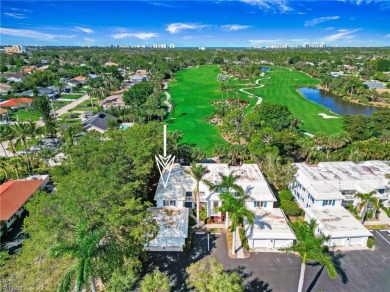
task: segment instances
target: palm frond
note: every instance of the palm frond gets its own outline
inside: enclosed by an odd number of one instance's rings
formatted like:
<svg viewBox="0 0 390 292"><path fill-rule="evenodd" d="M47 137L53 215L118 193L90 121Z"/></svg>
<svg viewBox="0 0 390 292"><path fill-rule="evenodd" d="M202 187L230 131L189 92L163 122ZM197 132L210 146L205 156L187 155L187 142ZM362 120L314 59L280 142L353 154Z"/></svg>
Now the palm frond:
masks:
<svg viewBox="0 0 390 292"><path fill-rule="evenodd" d="M76 269L77 268L73 267L65 274L60 283L60 285L58 289L59 292L67 292L71 290L70 287L72 280L75 274Z"/></svg>

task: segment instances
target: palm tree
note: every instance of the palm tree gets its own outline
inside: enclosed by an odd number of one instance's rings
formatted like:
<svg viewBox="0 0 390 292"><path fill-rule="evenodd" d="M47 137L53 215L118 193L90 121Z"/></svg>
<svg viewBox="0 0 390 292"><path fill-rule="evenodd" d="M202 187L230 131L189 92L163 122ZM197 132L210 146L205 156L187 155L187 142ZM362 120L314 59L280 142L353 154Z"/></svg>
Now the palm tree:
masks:
<svg viewBox="0 0 390 292"><path fill-rule="evenodd" d="M253 212L246 208L245 200L250 196L241 194L238 198L234 197L231 193L227 192L219 195L223 202L222 206L218 208L218 211L230 213L230 222L231 220L230 230L233 234L232 247L232 254L235 255L236 253L236 245L235 247L237 229L238 225L243 223L244 219L246 219L250 225L254 225L255 215Z"/></svg>
<svg viewBox="0 0 390 292"><path fill-rule="evenodd" d="M3 144L4 141L8 141L13 139L11 138L10 140L9 137L13 132L12 129L8 126L1 126L0 129L0 143L4 153L5 153L5 156L8 157L8 155L5 148Z"/></svg>
<svg viewBox="0 0 390 292"><path fill-rule="evenodd" d="M307 260L313 260L318 262L325 267L327 271L330 278L333 279L337 278L337 274L332 257L324 250L324 243L330 239L322 234L317 236L316 237L315 232L316 224L314 220L311 220L310 223L303 221L289 222L290 227L292 228L296 236L296 241L292 247L284 249L285 251L296 252L301 256L302 260L300 277L299 281L298 292L301 292L303 287L304 277L306 265Z"/></svg>
<svg viewBox="0 0 390 292"><path fill-rule="evenodd" d="M61 281L59 289L61 291L71 291L70 287L72 280L75 280L76 288L77 291L81 291L84 285L89 281L93 292L96 292L93 266L96 260L111 251L118 248L116 247L118 246L102 241L106 231L100 230L88 230L84 225L78 225L76 229L76 237L74 242L67 242L61 243L53 247L49 251L50 255L56 257L64 256L76 259L76 264L70 268Z"/></svg>
<svg viewBox="0 0 390 292"><path fill-rule="evenodd" d="M167 275L161 272L157 269L152 273L146 274L142 281L141 281L140 285L142 292L162 292L169 291L170 287L169 283L169 279Z"/></svg>
<svg viewBox="0 0 390 292"><path fill-rule="evenodd" d="M359 199L360 202L356 206L360 213L362 219L361 221L363 225L365 218L365 217L367 213L367 209L370 205L373 207L374 211L374 216L375 216L380 206L379 199L373 196L376 195L376 191L372 191L372 192L364 194L360 193L355 194L354 197L358 199Z"/></svg>
<svg viewBox="0 0 390 292"><path fill-rule="evenodd" d="M195 189L193 193L195 197L196 205L196 209L197 227L199 227L199 216L200 202L199 198L200 188L200 182L202 182L206 184L207 185L211 185L208 181L204 179L204 177L209 171L207 168L201 165L194 162L193 162L190 169L185 172L189 174L195 179L196 183Z"/></svg>
<svg viewBox="0 0 390 292"><path fill-rule="evenodd" d="M27 168L30 173L31 171L31 161L29 156L27 152L27 139L31 134L35 127L34 123L30 121L30 123L28 124L20 122L15 123L13 127L12 128L17 137L21 139L27 158Z"/></svg>
<svg viewBox="0 0 390 292"><path fill-rule="evenodd" d="M77 132L75 127L73 126L71 126L67 128L62 132L63 137L64 137L66 145L65 147L69 150L70 149L74 146L74 140L76 136Z"/></svg>
<svg viewBox="0 0 390 292"><path fill-rule="evenodd" d="M0 167L4 172L6 180L8 180L9 177L7 168L9 167L9 162L7 158L0 156Z"/></svg>
<svg viewBox="0 0 390 292"><path fill-rule="evenodd" d="M239 175L235 175L231 172L228 176L221 174L223 173L219 173L221 180L219 184L211 186L211 190L220 190L222 194L223 193L231 194L231 190L233 190L240 195L244 195L244 191L241 186L240 186L235 183L240 177ZM226 213L226 226L229 227L229 222L228 213Z"/></svg>

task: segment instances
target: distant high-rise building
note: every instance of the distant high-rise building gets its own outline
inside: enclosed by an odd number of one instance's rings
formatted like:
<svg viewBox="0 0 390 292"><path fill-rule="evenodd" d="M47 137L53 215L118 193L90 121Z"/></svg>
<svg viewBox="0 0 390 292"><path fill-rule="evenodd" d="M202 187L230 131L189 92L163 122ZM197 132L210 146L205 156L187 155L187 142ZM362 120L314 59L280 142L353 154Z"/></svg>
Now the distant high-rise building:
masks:
<svg viewBox="0 0 390 292"><path fill-rule="evenodd" d="M170 44L169 47L169 48L174 49L175 47L175 45L174 44Z"/></svg>
<svg viewBox="0 0 390 292"><path fill-rule="evenodd" d="M198 47L200 48L198 49L203 51L207 49L204 47Z"/></svg>
<svg viewBox="0 0 390 292"><path fill-rule="evenodd" d="M27 51L25 46L19 45L14 45L11 47L4 47L5 52L8 54L21 53L25 53Z"/></svg>

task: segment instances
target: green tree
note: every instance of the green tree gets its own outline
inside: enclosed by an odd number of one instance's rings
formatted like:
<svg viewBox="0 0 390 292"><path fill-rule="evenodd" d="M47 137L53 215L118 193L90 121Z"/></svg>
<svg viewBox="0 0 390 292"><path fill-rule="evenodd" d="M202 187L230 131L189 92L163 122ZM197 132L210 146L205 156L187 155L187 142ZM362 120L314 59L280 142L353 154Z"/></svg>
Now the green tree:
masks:
<svg viewBox="0 0 390 292"><path fill-rule="evenodd" d="M326 252L324 248L324 244L330 239L322 234L318 235L315 235L316 224L314 220L309 222L303 221L289 222L290 227L292 228L296 236L296 240L292 247L284 249L287 251L292 252L297 252L301 256L302 260L300 276L298 288L298 292L301 292L303 288L305 270L306 266L307 260L312 260L318 262L325 267L328 272L328 274L331 279L335 279L337 276L336 268L335 268L332 257Z"/></svg>
<svg viewBox="0 0 390 292"><path fill-rule="evenodd" d="M219 195L222 200L222 206L218 208L218 211L228 213L230 218L230 230L233 234L232 247L232 254L235 255L236 253L236 246L235 246L237 230L238 225L243 223L244 219L246 219L250 225L254 225L255 214L246 207L245 201L249 196L242 194L237 196L233 196L229 191Z"/></svg>
<svg viewBox="0 0 390 292"><path fill-rule="evenodd" d="M146 274L140 284L140 285L142 292L162 292L169 291L170 287L169 283L169 279L167 275L161 272L157 269L152 273Z"/></svg>
<svg viewBox="0 0 390 292"><path fill-rule="evenodd" d="M364 223L366 215L367 215L368 208L371 206L373 209L373 213L375 217L377 215L376 214L380 207L380 203L378 199L378 198L375 197L377 191L373 191L369 193L357 193L353 196L358 199L358 204L357 202L356 208L360 213L362 224Z"/></svg>
<svg viewBox="0 0 390 292"><path fill-rule="evenodd" d="M111 251L118 248L118 247L108 242L104 242L103 238L105 234L105 231L99 230L89 230L84 226L78 225L76 229L76 235L75 242L67 242L61 243L51 248L49 252L51 256L58 257L68 257L75 260L75 265L71 267L62 280L59 287L59 291L67 291L71 290L72 280L75 281L76 287L76 291L81 291L86 283L89 281L92 291L96 292L95 280L94 277L97 276L94 267L99 260L99 257L103 257L105 252L107 257Z"/></svg>
<svg viewBox="0 0 390 292"><path fill-rule="evenodd" d="M35 93L33 99L33 106L41 115L45 124L46 133L52 137L56 134L56 127L55 129L56 124L55 120L52 114L52 108L48 97L46 96L38 96L36 92Z"/></svg>
<svg viewBox="0 0 390 292"><path fill-rule="evenodd" d="M242 292L244 287L243 286L243 279L237 272L229 273L224 272L224 269L222 264L218 262L215 258L209 257L192 264L186 269L188 276L187 282L187 286L192 289L199 292L223 292L227 291L236 292Z"/></svg>
<svg viewBox="0 0 390 292"><path fill-rule="evenodd" d="M196 182L196 184L195 188L193 192L195 198L194 198L196 202L196 211L197 223L197 227L199 227L199 220L200 200L199 196L200 194L200 182L202 182L206 184L206 185L210 185L210 183L206 180L204 178L207 173L209 173L209 170L205 167L201 165L194 162L193 162L190 169L186 170L186 172L190 174Z"/></svg>
<svg viewBox="0 0 390 292"><path fill-rule="evenodd" d="M286 189L291 181L292 181L294 176L296 172L296 168L292 163L288 161L284 164L281 157L273 154L268 154L270 155L266 155L265 160L263 164L263 170L267 177L269 181L273 184L276 189Z"/></svg>
<svg viewBox="0 0 390 292"><path fill-rule="evenodd" d="M31 174L32 169L30 156L29 155L27 151L27 140L30 136L35 135L34 131L36 130L35 125L34 123L30 121L29 123L24 123L18 122L13 125L12 128L15 134L22 142L26 156L26 160L28 172L30 172Z"/></svg>

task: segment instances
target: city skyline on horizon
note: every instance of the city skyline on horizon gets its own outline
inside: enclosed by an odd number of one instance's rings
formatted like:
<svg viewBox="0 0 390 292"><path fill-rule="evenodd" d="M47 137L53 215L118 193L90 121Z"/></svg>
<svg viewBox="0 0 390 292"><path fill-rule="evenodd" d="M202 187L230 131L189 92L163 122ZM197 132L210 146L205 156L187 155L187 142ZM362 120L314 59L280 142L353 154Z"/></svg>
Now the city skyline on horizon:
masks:
<svg viewBox="0 0 390 292"><path fill-rule="evenodd" d="M266 47L284 44L291 46L302 46L306 43L325 43L328 48L336 44L340 47L374 47L390 45L390 29L382 23L390 21L390 2L381 0L333 1L242 0L240 1L132 1L128 2L88 1L77 2L73 1L2 1L0 35L2 45L18 44L25 45L66 46L108 46L113 45L126 46L162 44L173 44L177 47Z"/></svg>

